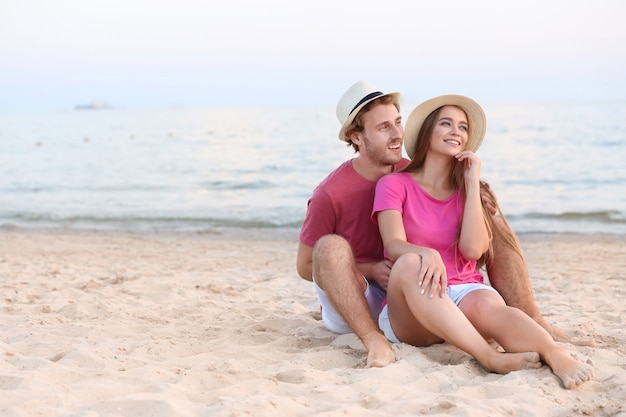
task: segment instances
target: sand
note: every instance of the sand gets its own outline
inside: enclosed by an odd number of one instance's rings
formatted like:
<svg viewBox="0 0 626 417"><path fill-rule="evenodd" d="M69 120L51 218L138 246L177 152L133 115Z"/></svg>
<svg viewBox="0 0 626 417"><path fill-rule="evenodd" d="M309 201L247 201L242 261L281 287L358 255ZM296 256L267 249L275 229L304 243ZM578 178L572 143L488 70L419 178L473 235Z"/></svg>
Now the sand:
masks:
<svg viewBox="0 0 626 417"><path fill-rule="evenodd" d="M565 345L577 358L594 366L594 380L574 390L565 390L547 367L502 375L488 373L471 357L447 343L422 349L403 344L393 346L398 360L386 368L365 368L365 349L354 334L336 335L326 330L318 319L318 305L312 285L296 276L297 231L215 229L202 232L171 233L58 230L31 230L6 227L0 231L0 355L0 416L417 416L626 416L626 293L626 236L521 235L539 306L549 321L576 336L594 335L595 347Z"/></svg>

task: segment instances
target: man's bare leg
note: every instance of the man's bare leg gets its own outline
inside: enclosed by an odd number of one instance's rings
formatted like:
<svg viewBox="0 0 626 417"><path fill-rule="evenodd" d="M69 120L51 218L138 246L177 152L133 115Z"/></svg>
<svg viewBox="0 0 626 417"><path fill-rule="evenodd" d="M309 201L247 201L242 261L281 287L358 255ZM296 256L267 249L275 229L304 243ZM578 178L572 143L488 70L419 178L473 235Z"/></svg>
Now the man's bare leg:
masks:
<svg viewBox="0 0 626 417"><path fill-rule="evenodd" d="M367 367L383 367L395 361L395 356L387 339L381 332L370 311L366 300L364 296L366 285L361 274L356 265L351 248L346 240L336 235L328 235L318 240L313 251L313 274L316 284L322 288L337 311L363 343L368 352Z"/></svg>
<svg viewBox="0 0 626 417"><path fill-rule="evenodd" d="M487 265L487 270L490 283L503 297L507 305L515 307L523 311L545 329L557 341L570 343L581 346L592 346L596 344L592 339L586 340L574 339L556 326L550 324L546 321L535 302L529 275L525 262L501 237L494 235L493 245L494 256ZM502 229L512 234L513 232L501 223Z"/></svg>

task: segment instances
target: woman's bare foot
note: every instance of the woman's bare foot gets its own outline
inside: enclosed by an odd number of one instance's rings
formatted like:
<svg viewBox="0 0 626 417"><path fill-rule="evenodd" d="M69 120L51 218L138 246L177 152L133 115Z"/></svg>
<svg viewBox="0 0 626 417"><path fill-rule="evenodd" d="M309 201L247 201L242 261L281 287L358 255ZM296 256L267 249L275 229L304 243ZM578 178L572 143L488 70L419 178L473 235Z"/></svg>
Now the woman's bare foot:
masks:
<svg viewBox="0 0 626 417"><path fill-rule="evenodd" d="M573 389L592 379L593 373L591 367L574 359L566 349L560 346L555 346L549 353L545 355L544 359L551 368L554 374L559 377L564 387L568 389Z"/></svg>
<svg viewBox="0 0 626 417"><path fill-rule="evenodd" d="M485 362L480 361L483 366L492 372L503 374L523 369L539 369L542 365L539 354L535 352L511 353L501 353L494 350L489 355Z"/></svg>

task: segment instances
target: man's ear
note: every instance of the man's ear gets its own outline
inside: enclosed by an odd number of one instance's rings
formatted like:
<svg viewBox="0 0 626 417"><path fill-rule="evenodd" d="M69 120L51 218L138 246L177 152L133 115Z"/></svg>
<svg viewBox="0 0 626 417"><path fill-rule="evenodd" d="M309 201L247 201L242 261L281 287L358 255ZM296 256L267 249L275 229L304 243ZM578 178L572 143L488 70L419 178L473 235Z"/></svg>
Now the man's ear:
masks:
<svg viewBox="0 0 626 417"><path fill-rule="evenodd" d="M362 144L362 136L361 132L359 132L352 130L354 131L349 132L348 135L348 136L353 143L358 146Z"/></svg>

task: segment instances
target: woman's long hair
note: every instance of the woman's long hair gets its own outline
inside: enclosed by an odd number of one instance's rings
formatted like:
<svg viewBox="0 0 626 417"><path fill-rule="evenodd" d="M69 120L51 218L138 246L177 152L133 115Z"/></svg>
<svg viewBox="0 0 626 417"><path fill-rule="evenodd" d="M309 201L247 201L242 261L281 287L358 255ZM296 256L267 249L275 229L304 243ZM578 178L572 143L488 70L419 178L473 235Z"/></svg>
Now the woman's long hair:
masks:
<svg viewBox="0 0 626 417"><path fill-rule="evenodd" d="M493 260L493 240L495 235L510 247L523 259L522 250L519 242L509 225L497 202L493 193L482 180L480 186L484 193L488 193L496 207L496 215L491 214L483 198L481 196L481 202L483 214L487 229L489 238L489 247L486 253L481 257L477 263L477 268L481 268L485 265L489 265ZM424 121L419 131L415 147L415 152L411 159L410 163L403 169L403 172L414 172L420 170L423 166L430 147L430 139L432 135L441 110L445 106L442 106L432 112ZM464 201L466 197L466 186L464 176L464 169L463 164L457 163L452 167L451 180L451 186L455 189L459 189ZM470 123L468 131L468 135L472 135L472 127ZM465 112L462 108L455 106Z"/></svg>

